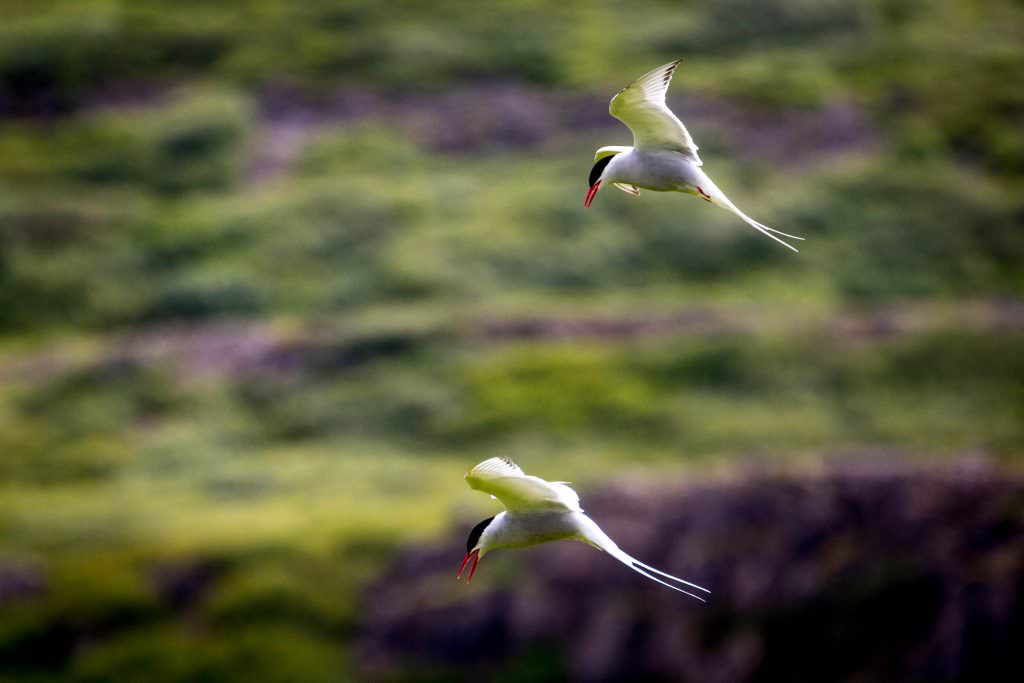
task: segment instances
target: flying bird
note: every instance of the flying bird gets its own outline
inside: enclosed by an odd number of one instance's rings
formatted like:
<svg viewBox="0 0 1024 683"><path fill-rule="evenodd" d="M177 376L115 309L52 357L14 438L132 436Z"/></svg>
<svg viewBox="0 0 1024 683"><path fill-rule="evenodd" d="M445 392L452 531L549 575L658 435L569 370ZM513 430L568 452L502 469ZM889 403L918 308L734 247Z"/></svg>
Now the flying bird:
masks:
<svg viewBox="0 0 1024 683"><path fill-rule="evenodd" d="M656 582L702 601L703 597L670 583L666 579L695 590L711 593L707 589L642 563L620 549L582 509L577 493L565 482L551 482L527 474L507 457L494 457L480 463L464 476L470 487L489 494L501 502L507 510L476 524L467 538L467 553L456 578L460 578L469 564L467 583L471 580L479 561L486 553L497 548L525 547L565 539L584 542L608 554L631 569Z"/></svg>
<svg viewBox="0 0 1024 683"><path fill-rule="evenodd" d="M584 206L589 208L601 185L610 184L636 197L642 188L658 191L675 191L696 195L711 203L728 210L765 235L794 251L799 251L779 236L799 240L803 238L776 230L754 220L738 209L703 171L696 144L684 125L666 104L665 96L674 73L682 60L676 60L651 71L621 90L611 99L609 110L611 115L625 124L633 132L634 146L604 146L596 151L594 164L589 174L589 188L586 192Z"/></svg>

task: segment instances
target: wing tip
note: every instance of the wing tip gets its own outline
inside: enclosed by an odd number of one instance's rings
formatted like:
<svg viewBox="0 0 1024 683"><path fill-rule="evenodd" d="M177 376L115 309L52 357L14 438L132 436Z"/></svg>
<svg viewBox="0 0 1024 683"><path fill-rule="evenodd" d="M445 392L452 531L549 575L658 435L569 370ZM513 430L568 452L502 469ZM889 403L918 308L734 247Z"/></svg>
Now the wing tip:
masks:
<svg viewBox="0 0 1024 683"><path fill-rule="evenodd" d="M513 461L507 456L494 456L475 465L465 476L467 480L471 477L478 478L482 478L482 475L489 473L496 474L507 474L520 475L524 474L523 470Z"/></svg>
<svg viewBox="0 0 1024 683"><path fill-rule="evenodd" d="M667 64L665 68L664 83L666 89L670 83L675 71L682 62L684 58L677 58L677 59Z"/></svg>

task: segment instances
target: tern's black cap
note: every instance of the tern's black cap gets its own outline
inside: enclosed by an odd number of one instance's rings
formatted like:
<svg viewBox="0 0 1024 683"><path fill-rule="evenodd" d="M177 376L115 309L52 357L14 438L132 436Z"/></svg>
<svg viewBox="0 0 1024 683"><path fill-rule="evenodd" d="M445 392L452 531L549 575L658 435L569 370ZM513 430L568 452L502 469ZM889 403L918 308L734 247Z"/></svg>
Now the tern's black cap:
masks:
<svg viewBox="0 0 1024 683"><path fill-rule="evenodd" d="M494 517L492 516L478 523L471 531L467 540L467 553L470 553L477 544L485 528L493 521Z"/></svg>
<svg viewBox="0 0 1024 683"><path fill-rule="evenodd" d="M601 158L593 166L589 176L589 186L593 186L595 182L599 179L603 171L607 165L615 155L610 153L609 155Z"/></svg>

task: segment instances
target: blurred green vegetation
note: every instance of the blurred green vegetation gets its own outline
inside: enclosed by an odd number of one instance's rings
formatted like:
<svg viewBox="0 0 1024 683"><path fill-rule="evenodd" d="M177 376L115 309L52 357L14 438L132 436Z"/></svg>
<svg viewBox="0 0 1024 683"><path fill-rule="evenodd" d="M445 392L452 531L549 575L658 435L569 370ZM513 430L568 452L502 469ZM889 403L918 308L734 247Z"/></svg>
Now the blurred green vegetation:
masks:
<svg viewBox="0 0 1024 683"><path fill-rule="evenodd" d="M396 544L428 537L462 516L492 508L462 487L461 473L484 456L507 453L540 474L587 484L641 466L668 472L749 458L803 458L867 448L940 457L980 450L1019 465L1024 439L1024 355L1021 350L1024 243L1024 8L1010 0L755 1L545 3L511 0L480 8L463 3L50 1L6 5L0 31L0 642L0 680L339 680L355 675L348 644L357 628L362 587L386 566ZM589 213L580 206L594 147L628 141L628 132L603 113L607 98L635 76L678 55L686 58L670 97L700 144L710 174L749 214L808 239L794 256L718 210L679 195L602 193ZM530 138L450 149L429 121L482 128L507 113L489 97L496 83L547 103ZM836 106L862 114L853 132L828 118ZM477 110L454 116L451 94L468 93ZM558 118L583 101L584 123ZM698 311L692 323L673 321L680 311ZM422 123L435 104L445 115Z"/></svg>

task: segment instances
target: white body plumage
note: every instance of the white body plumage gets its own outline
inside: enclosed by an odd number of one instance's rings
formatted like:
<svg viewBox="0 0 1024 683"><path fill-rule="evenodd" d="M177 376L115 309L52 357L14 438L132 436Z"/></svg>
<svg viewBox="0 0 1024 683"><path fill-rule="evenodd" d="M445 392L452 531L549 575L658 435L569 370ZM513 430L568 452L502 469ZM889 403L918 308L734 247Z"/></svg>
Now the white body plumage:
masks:
<svg viewBox="0 0 1024 683"><path fill-rule="evenodd" d="M658 583L703 601L701 597L679 585L709 593L705 588L649 566L628 555L582 510L577 493L566 482L549 482L538 477L526 474L508 458L492 458L477 465L465 476L470 487L490 494L504 504L507 510L476 525L467 539L467 553L459 572L459 578L471 561L467 582L471 579L480 559L493 549L526 547L559 540L577 540L588 544L610 555L633 570Z"/></svg>

